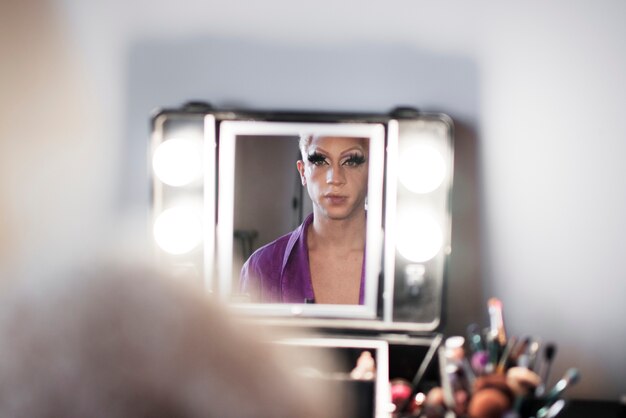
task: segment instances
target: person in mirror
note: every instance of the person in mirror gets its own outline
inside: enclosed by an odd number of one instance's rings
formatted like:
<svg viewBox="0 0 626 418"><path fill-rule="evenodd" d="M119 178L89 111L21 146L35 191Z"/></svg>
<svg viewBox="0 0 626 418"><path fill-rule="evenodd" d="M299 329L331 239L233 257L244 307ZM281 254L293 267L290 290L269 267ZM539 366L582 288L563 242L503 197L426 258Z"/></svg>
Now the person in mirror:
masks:
<svg viewBox="0 0 626 418"><path fill-rule="evenodd" d="M249 257L241 270L240 283L240 292L249 295L251 302L278 303L364 304L366 224L366 206L368 175L368 138L337 136L303 135L300 140L301 160L296 162L301 181L313 203L313 211L297 229L260 248Z"/></svg>

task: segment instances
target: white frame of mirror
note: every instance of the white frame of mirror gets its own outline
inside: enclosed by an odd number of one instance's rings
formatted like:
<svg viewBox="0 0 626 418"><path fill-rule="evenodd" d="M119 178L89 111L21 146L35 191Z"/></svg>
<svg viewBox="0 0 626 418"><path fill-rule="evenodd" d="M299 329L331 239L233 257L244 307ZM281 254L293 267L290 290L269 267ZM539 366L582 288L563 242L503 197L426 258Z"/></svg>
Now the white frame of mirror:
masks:
<svg viewBox="0 0 626 418"><path fill-rule="evenodd" d="M368 254L379 255L367 257L365 263L365 288L363 305L293 304L235 304L243 313L270 316L295 316L327 318L374 319L377 315L378 290L383 246L382 217L385 140L385 126L380 123L330 123L282 122L227 120L220 123L219 141L216 137L214 115L207 115L205 123L205 170L205 212L208 219L215 219L211 203L206 200L216 195L215 179L211 173L217 172L211 162L218 162L218 181L219 197L217 207L217 223L214 231L205 231L209 237L215 234L215 259L213 259L213 245L205 245L205 265L211 265L215 261L219 293L222 298L226 300L232 295L233 270L233 227L235 154L238 135L297 136L304 132L328 136L365 137L369 139L369 156L367 238ZM217 157L215 149L220 148ZM206 227L213 228L205 222Z"/></svg>

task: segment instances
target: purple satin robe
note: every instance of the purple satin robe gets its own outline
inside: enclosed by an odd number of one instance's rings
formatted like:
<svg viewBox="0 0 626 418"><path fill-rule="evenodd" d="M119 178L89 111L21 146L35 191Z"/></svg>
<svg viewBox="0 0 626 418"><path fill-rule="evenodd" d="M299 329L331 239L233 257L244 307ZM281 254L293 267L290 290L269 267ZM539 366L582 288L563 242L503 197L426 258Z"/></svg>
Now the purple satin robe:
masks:
<svg viewBox="0 0 626 418"><path fill-rule="evenodd" d="M242 267L240 279L240 292L249 295L251 302L270 303L303 303L315 300L309 264L307 241L307 230L313 219L313 214L310 214L300 226L295 230L256 250ZM359 298L359 303L364 304L365 256L363 262Z"/></svg>

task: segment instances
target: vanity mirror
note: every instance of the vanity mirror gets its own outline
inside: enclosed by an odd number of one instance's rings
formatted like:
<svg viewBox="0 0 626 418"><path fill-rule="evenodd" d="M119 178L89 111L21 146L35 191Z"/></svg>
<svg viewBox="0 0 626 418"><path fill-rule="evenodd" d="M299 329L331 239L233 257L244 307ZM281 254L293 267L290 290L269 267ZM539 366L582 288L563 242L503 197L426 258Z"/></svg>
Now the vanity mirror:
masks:
<svg viewBox="0 0 626 418"><path fill-rule="evenodd" d="M443 285L450 248L450 224L449 201L452 179L452 124L448 116L400 109L388 114L301 112L273 112L215 109L207 105L193 103L177 109L162 109L153 116L151 146L153 231L160 261L168 268L196 275L208 290L246 314L276 321L297 321L302 324L379 329L436 330L440 324ZM355 237L344 261L334 263L316 244L318 222L343 228L335 237Z"/></svg>

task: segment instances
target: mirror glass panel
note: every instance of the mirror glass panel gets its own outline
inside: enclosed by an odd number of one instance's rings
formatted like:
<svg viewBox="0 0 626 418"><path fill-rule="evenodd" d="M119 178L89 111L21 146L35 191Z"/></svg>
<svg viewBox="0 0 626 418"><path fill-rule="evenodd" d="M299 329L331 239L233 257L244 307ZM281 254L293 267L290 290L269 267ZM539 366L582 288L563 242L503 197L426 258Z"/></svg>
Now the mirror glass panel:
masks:
<svg viewBox="0 0 626 418"><path fill-rule="evenodd" d="M223 121L220 126L217 144L218 152L218 201L216 250L219 290L223 297L242 309L266 314L356 318L372 318L376 316L382 253L382 208L385 130L381 123L317 123L242 121ZM319 217L336 215L333 210L347 206L345 195L337 191L357 169L365 167L367 205L364 218L366 256L361 255L361 278L358 297L353 303L335 302L325 303L316 296L324 293L322 287L315 293L309 262L312 258L306 231L312 229L311 215L317 205ZM265 258L255 255L244 269L243 276L251 283L264 283L261 290L255 285L242 284L242 267L254 252L271 243L271 250L264 250ZM317 285L325 280L335 283L346 280L342 270L330 270ZM324 185L323 201L313 192L313 200L309 197L310 186L314 181ZM271 277L256 277L269 268ZM323 178L314 180L315 172L323 174ZM303 157L300 144L306 146ZM275 242L280 236L282 244Z"/></svg>

